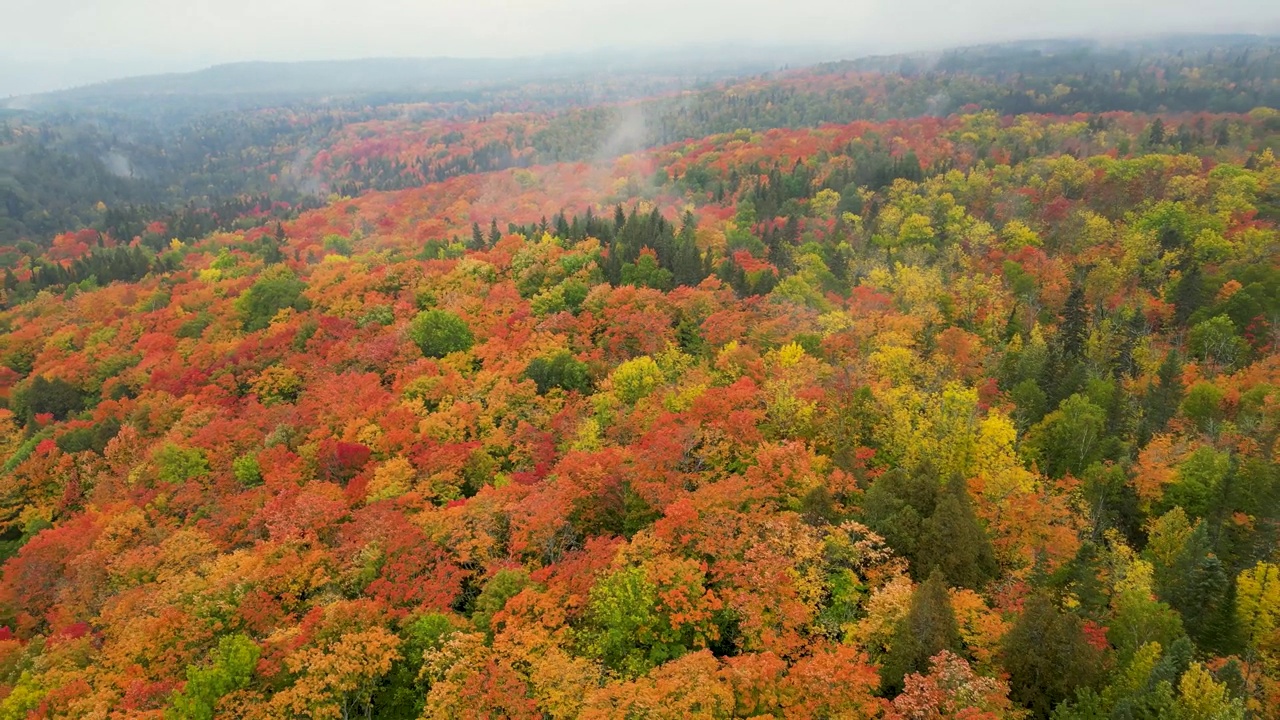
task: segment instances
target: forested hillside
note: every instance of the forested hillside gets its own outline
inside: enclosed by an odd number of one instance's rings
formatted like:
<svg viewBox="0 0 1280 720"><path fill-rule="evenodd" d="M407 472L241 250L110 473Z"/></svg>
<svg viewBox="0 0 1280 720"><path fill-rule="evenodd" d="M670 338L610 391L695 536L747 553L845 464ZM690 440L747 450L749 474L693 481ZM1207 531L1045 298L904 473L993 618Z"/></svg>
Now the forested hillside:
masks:
<svg viewBox="0 0 1280 720"><path fill-rule="evenodd" d="M1280 54L1275 43L1255 37L1205 36L1112 47L1083 41L985 46L928 55L874 58L780 72L752 78L707 81L728 71L718 65L679 65L679 55L655 69L560 75L576 65L545 63L514 71L512 63L478 63L473 78L457 67L458 78L419 89L352 91L352 82L378 85L374 69L385 69L387 89L421 69L413 63L357 63L260 69L261 83L305 79L292 93L233 92L235 77L251 88L254 74L239 66L187 76L135 80L52 95L31 102L47 111L0 114L0 243L32 242L43 246L57 233L88 227L119 237L118 213L172 225L172 214L205 211L265 195L270 201L304 205L329 195L413 187L459 175L546 162L607 160L624 153L743 128L755 130L991 110L1001 113L1239 112L1280 105ZM194 239L237 218L223 212L220 224L196 223L180 227L180 240ZM497 82L499 67L520 78Z"/></svg>
<svg viewBox="0 0 1280 720"><path fill-rule="evenodd" d="M1065 61L1012 78L984 68L985 51L937 62L937 69L822 66L671 96L558 112L528 106L465 116L272 110L302 141L232 142L234 157L208 149L210 174L253 165L218 205L130 200L5 250L0 356L0 717L303 718L1128 718L1276 718L1280 692L1280 128L1274 49L1204 50L1105 73ZM323 179L325 201L279 193L285 172Z"/></svg>

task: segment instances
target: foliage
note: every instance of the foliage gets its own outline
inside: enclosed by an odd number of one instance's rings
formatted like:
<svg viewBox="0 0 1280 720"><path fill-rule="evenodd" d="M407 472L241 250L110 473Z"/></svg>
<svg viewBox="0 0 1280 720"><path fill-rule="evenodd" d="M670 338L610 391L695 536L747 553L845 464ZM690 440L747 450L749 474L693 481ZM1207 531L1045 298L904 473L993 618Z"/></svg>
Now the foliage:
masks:
<svg viewBox="0 0 1280 720"><path fill-rule="evenodd" d="M462 318L448 311L436 309L419 313L410 324L409 337L415 342L426 357L439 358L454 352L465 352L474 344L474 337L470 328Z"/></svg>
<svg viewBox="0 0 1280 720"><path fill-rule="evenodd" d="M662 370L651 357L645 356L621 363L611 375L610 379L615 395L624 404L633 405L653 392L663 380Z"/></svg>
<svg viewBox="0 0 1280 720"><path fill-rule="evenodd" d="M160 447L153 457L156 466L159 479L163 482L170 483L177 483L207 475L209 468L205 453L201 448L183 448L171 443Z"/></svg>
<svg viewBox="0 0 1280 720"><path fill-rule="evenodd" d="M243 688L249 684L262 649L243 633L221 637L208 666L191 666L187 668L186 683L182 689L173 696L171 709L166 713L166 717L185 720L212 720L216 714L219 700L231 692Z"/></svg>
<svg viewBox="0 0 1280 720"><path fill-rule="evenodd" d="M1124 52L1069 43L942 53L926 72L911 58L868 60L695 86L642 74L608 79L594 107L566 83L472 87L457 97L356 99L208 115L195 106L162 117L164 154L147 152L150 130L112 113L74 135L78 116L15 115L0 131L0 500L0 713L7 716L512 717L1259 717L1280 703L1274 550L1280 540L1280 365L1276 356L1280 308L1280 116L1274 110L1277 53L1250 40L1139 44ZM113 134L161 189L91 180ZM48 175L8 182L12 147ZM643 128L601 150L631 110L645 114ZM303 184L331 197L299 206Z"/></svg>
<svg viewBox="0 0 1280 720"><path fill-rule="evenodd" d="M586 392L591 388L591 381L588 365L579 361L568 351L560 351L550 356L540 357L530 362L524 374L537 385L539 394L545 394L553 388L569 391Z"/></svg>
<svg viewBox="0 0 1280 720"><path fill-rule="evenodd" d="M297 310L305 310L308 306L308 301L302 297L302 291L306 289L306 283L284 268L273 268L264 272L262 276L237 299L236 305L243 327L247 332L266 328L280 310L291 308Z"/></svg>

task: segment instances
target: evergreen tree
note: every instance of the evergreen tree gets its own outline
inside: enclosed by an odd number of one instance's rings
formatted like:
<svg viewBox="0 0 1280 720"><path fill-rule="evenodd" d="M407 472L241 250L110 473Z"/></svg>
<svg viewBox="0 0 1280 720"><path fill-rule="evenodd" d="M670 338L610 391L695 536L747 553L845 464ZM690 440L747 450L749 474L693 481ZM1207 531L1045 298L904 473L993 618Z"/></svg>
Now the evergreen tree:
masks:
<svg viewBox="0 0 1280 720"><path fill-rule="evenodd" d="M1074 615L1062 611L1046 596L1037 593L1025 602L1022 614L1004 638L1002 650L1003 666L1010 676L1011 698L1030 709L1037 718L1047 718L1059 703L1074 696L1078 688L1092 686L1101 670L1102 651L1090 644L1084 634L1082 621Z"/></svg>
<svg viewBox="0 0 1280 720"><path fill-rule="evenodd" d="M676 285L685 286L694 286L700 283L705 276L702 271L702 267L696 243L696 220L691 212L686 212L682 222L682 226L676 239L672 271Z"/></svg>
<svg viewBox="0 0 1280 720"><path fill-rule="evenodd" d="M997 576L998 568L990 541L974 513L964 480L954 477L947 485L933 513L921 526L918 544L921 551L917 553L918 574L922 576L940 572L951 585L975 589L981 588Z"/></svg>
<svg viewBox="0 0 1280 720"><path fill-rule="evenodd" d="M1072 288L1064 305L1062 322L1058 332L1058 342L1063 358L1069 361L1077 360L1083 353L1088 335L1088 310L1085 299L1083 285L1076 284Z"/></svg>
<svg viewBox="0 0 1280 720"><path fill-rule="evenodd" d="M890 650L881 669L882 687L889 693L901 692L904 677L911 673L928 673L929 659L944 649L960 653L963 647L954 611L950 603L947 586L941 572L935 569L926 581L918 587L912 597L909 613L898 625L890 642Z"/></svg>
<svg viewBox="0 0 1280 720"><path fill-rule="evenodd" d="M1212 552L1207 521L1200 521L1170 565L1156 564L1154 577L1157 594L1178 611L1191 638L1201 650L1220 655L1228 655L1237 650L1238 640L1233 612L1234 602L1231 579L1221 560Z"/></svg>
<svg viewBox="0 0 1280 720"><path fill-rule="evenodd" d="M880 476L865 493L862 505L863 520L875 531L899 554L911 561L910 568L917 578L926 577L919 572L921 565L917 560L917 548L921 547L922 529L927 519L934 514L940 494L940 484L933 474L926 471L910 474L901 469L893 469Z"/></svg>
<svg viewBox="0 0 1280 720"><path fill-rule="evenodd" d="M1186 324L1193 314L1207 303L1211 298L1210 291L1199 265L1194 263L1183 272L1182 277L1172 291L1171 301L1175 308L1174 319L1178 324Z"/></svg>
<svg viewBox="0 0 1280 720"><path fill-rule="evenodd" d="M1182 378L1182 364L1175 350L1166 354L1157 374L1157 382L1149 391L1143 403L1143 419L1139 441L1144 445L1151 436L1164 430L1170 420L1175 416L1182 401L1184 393Z"/></svg>

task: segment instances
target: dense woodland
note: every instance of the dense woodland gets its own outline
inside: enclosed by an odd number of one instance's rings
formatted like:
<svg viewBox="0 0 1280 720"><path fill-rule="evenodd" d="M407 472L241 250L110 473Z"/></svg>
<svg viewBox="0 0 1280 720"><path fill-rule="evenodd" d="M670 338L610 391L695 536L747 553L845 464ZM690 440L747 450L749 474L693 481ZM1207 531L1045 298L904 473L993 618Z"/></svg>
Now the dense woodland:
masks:
<svg viewBox="0 0 1280 720"><path fill-rule="evenodd" d="M175 94L175 88L128 81L113 92L85 90L51 96L48 112L0 112L0 244L25 240L44 246L56 233L93 227L109 234L114 229L103 208L160 221L183 211L204 213L260 195L291 206L334 193L350 196L368 190L398 190L468 174L548 162L602 160L628 152L740 129L762 130L992 109L1001 114L1107 112L1247 112L1256 107L1280 107L1280 52L1273 43L1250 37L1177 38L1116 47L1078 41L978 47L927 55L874 58L793 70L755 78L699 83L695 71L491 84L464 91L350 93L324 99L301 94L269 103L260 95L226 94L221 76L207 78L208 94ZM245 214L216 214L223 230ZM180 239L200 238L209 228L201 226ZM493 72L481 63L477 74Z"/></svg>
<svg viewBox="0 0 1280 720"><path fill-rule="evenodd" d="M1160 60L1028 61L1021 79L943 60L927 73L890 59L794 71L672 97L564 112L525 108L470 117L294 114L315 150L294 164L324 181L325 202L279 194L289 143L259 155L253 139L201 166L227 177L227 189L111 202L5 247L0 320L0 718L1000 718L1225 720L1278 717L1280 682L1280 126L1275 48L1214 47ZM1043 77L1063 80L1024 107L995 102L1040 86Z"/></svg>

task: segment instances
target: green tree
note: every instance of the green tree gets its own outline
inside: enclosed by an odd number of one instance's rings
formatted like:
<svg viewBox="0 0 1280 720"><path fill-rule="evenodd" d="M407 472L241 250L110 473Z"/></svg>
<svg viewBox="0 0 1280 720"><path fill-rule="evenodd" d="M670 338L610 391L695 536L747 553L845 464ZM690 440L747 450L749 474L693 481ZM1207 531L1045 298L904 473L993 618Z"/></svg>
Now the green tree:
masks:
<svg viewBox="0 0 1280 720"><path fill-rule="evenodd" d="M935 474L926 468L913 474L896 467L880 476L865 493L861 508L863 520L884 539L897 553L911 561L911 569L917 578L928 577L919 572L921 564L917 562L917 550L925 547L920 543L924 524L935 512L941 492L940 484Z"/></svg>
<svg viewBox="0 0 1280 720"><path fill-rule="evenodd" d="M1231 577L1221 561L1212 551L1207 521L1200 521L1192 528L1186 527L1186 515L1180 512L1185 508L1176 508L1152 525L1152 546L1160 549L1152 554L1156 593L1180 613L1190 637L1201 650L1227 656L1235 651L1238 640L1231 589ZM1170 524L1178 528L1174 532L1162 533Z"/></svg>
<svg viewBox="0 0 1280 720"><path fill-rule="evenodd" d="M702 265L696 242L696 219L691 212L686 212L679 232L675 239L675 247L672 271L674 283L681 286L694 286L701 282L705 276L702 271Z"/></svg>
<svg viewBox="0 0 1280 720"><path fill-rule="evenodd" d="M38 414L51 414L55 420L65 420L68 416L81 410L85 407L86 398L78 387L60 378L48 379L37 374L29 383L14 389L10 399L10 408L24 425L29 425Z"/></svg>
<svg viewBox="0 0 1280 720"><path fill-rule="evenodd" d="M926 581L918 587L912 597L908 614L896 627L890 643L890 648L881 670L882 685L887 692L894 693L902 690L904 677L911 673L928 673L931 658L944 650L960 653L963 647L956 618L950 600L946 583L940 571L935 569Z"/></svg>
<svg viewBox="0 0 1280 720"><path fill-rule="evenodd" d="M1103 652L1090 644L1083 631L1083 623L1077 616L1062 611L1044 594L1035 594L1025 602L1023 612L1003 640L1002 662L1010 677L1011 698L1028 708L1038 717L1045 718L1061 702L1074 696L1078 688L1091 686L1099 676Z"/></svg>
<svg viewBox="0 0 1280 720"><path fill-rule="evenodd" d="M1062 321L1058 329L1057 342L1063 357L1070 360L1078 359L1083 353L1089 330L1088 326L1089 312L1086 302L1083 285L1076 284L1071 290L1064 305Z"/></svg>
<svg viewBox="0 0 1280 720"><path fill-rule="evenodd" d="M373 718L380 720L400 720L404 718L416 718L421 716L429 686L428 680L420 675L427 651L439 650L458 629L456 619L440 613L427 613L420 615L413 615L405 619L400 628L400 657L394 662L383 683L378 688L372 698Z"/></svg>
<svg viewBox="0 0 1280 720"><path fill-rule="evenodd" d="M1166 139L1166 132L1163 120L1157 117L1150 125L1144 133L1143 142L1144 146L1149 149L1154 149L1164 144Z"/></svg>
<svg viewBox="0 0 1280 720"><path fill-rule="evenodd" d="M353 253L354 247L352 240L337 234L331 234L324 237L322 242L325 249L342 256L349 256Z"/></svg>
<svg viewBox="0 0 1280 720"><path fill-rule="evenodd" d="M244 330L250 332L266 328L279 311L286 308L293 308L300 311L309 308L309 302L301 295L307 285L286 268L279 266L273 266L262 273L252 286L235 301L235 308L240 317Z"/></svg>
<svg viewBox="0 0 1280 720"><path fill-rule="evenodd" d="M1112 678L1106 688L1099 693L1087 688L1080 690L1074 700L1062 703L1053 714L1054 720L1105 720L1109 718L1122 718L1138 720L1244 720L1244 704L1230 695L1226 684L1217 681L1200 663L1192 662L1192 646L1185 637L1168 646L1166 651L1159 642L1146 642Z"/></svg>
<svg viewBox="0 0 1280 720"><path fill-rule="evenodd" d="M690 627L677 627L659 609L659 589L647 576L642 567L628 567L606 575L591 589L584 627L579 634L580 641L587 652L597 658L610 669L632 677L641 675L663 662L680 657L692 648L694 639Z"/></svg>
<svg viewBox="0 0 1280 720"><path fill-rule="evenodd" d="M504 568L496 573L484 585L475 601L472 620L477 629L482 630L491 637L493 632L491 622L494 615L503 609L508 600L520 593L530 582L529 575L525 570Z"/></svg>
<svg viewBox="0 0 1280 720"><path fill-rule="evenodd" d="M999 570L989 538L974 513L964 480L957 477L948 483L932 515L922 524L919 539L920 550L916 555L917 573L922 576L939 571L951 585L979 589L995 578Z"/></svg>
<svg viewBox="0 0 1280 720"><path fill-rule="evenodd" d="M1189 334L1189 347L1192 355L1221 368L1228 369L1234 366L1238 360L1242 360L1248 352L1248 345L1238 334L1234 323L1227 315L1219 315L1194 325Z"/></svg>
<svg viewBox="0 0 1280 720"><path fill-rule="evenodd" d="M1176 480L1166 488L1163 501L1167 507L1179 506L1189 515L1198 518L1206 517L1214 506L1232 469L1231 457L1228 453L1205 446L1195 450L1178 467Z"/></svg>
<svg viewBox="0 0 1280 720"><path fill-rule="evenodd" d="M248 685L260 654L260 649L250 638L242 634L222 636L208 666L192 666L187 668L187 681L184 687L173 695L170 708L166 713L167 720L210 720L214 717L218 701L225 695Z"/></svg>
<svg viewBox="0 0 1280 720"><path fill-rule="evenodd" d="M591 388L591 381L588 365L579 361L569 351L559 351L550 356L535 358L526 368L525 375L537 385L539 394L545 394L554 388L570 391L585 392Z"/></svg>
<svg viewBox="0 0 1280 720"><path fill-rule="evenodd" d="M1157 381L1149 391L1143 403L1144 415L1141 434L1139 441L1144 444L1153 435L1163 430L1176 414L1183 397L1184 387L1182 380L1182 365L1176 352L1167 353L1157 373Z"/></svg>
<svg viewBox="0 0 1280 720"><path fill-rule="evenodd" d="M474 343L474 337L470 328L464 320L454 313L444 310L434 309L419 313L411 322L408 333L410 337L419 347L426 357L439 358L454 352L463 352L469 350Z"/></svg>
<svg viewBox="0 0 1280 720"><path fill-rule="evenodd" d="M243 485L249 487L261 484L263 479L260 464L255 454L250 453L235 458L232 463L233 476Z"/></svg>
<svg viewBox="0 0 1280 720"><path fill-rule="evenodd" d="M167 443L156 451L153 457L160 480L167 483L178 483L207 475L209 471L208 463L204 452L197 448L182 448L172 443Z"/></svg>
<svg viewBox="0 0 1280 720"><path fill-rule="evenodd" d="M1101 458L1101 437L1106 424L1106 412L1089 400L1087 396L1077 393L1064 400L1055 411L1051 412L1028 432L1025 447L1030 456L1039 463L1041 470L1054 477L1061 477L1069 472L1079 477L1089 465Z"/></svg>
<svg viewBox="0 0 1280 720"><path fill-rule="evenodd" d="M638 257L635 263L625 263L621 270L621 284L651 288L665 291L671 289L673 282L673 272L659 266L656 256L651 253L645 252Z"/></svg>

